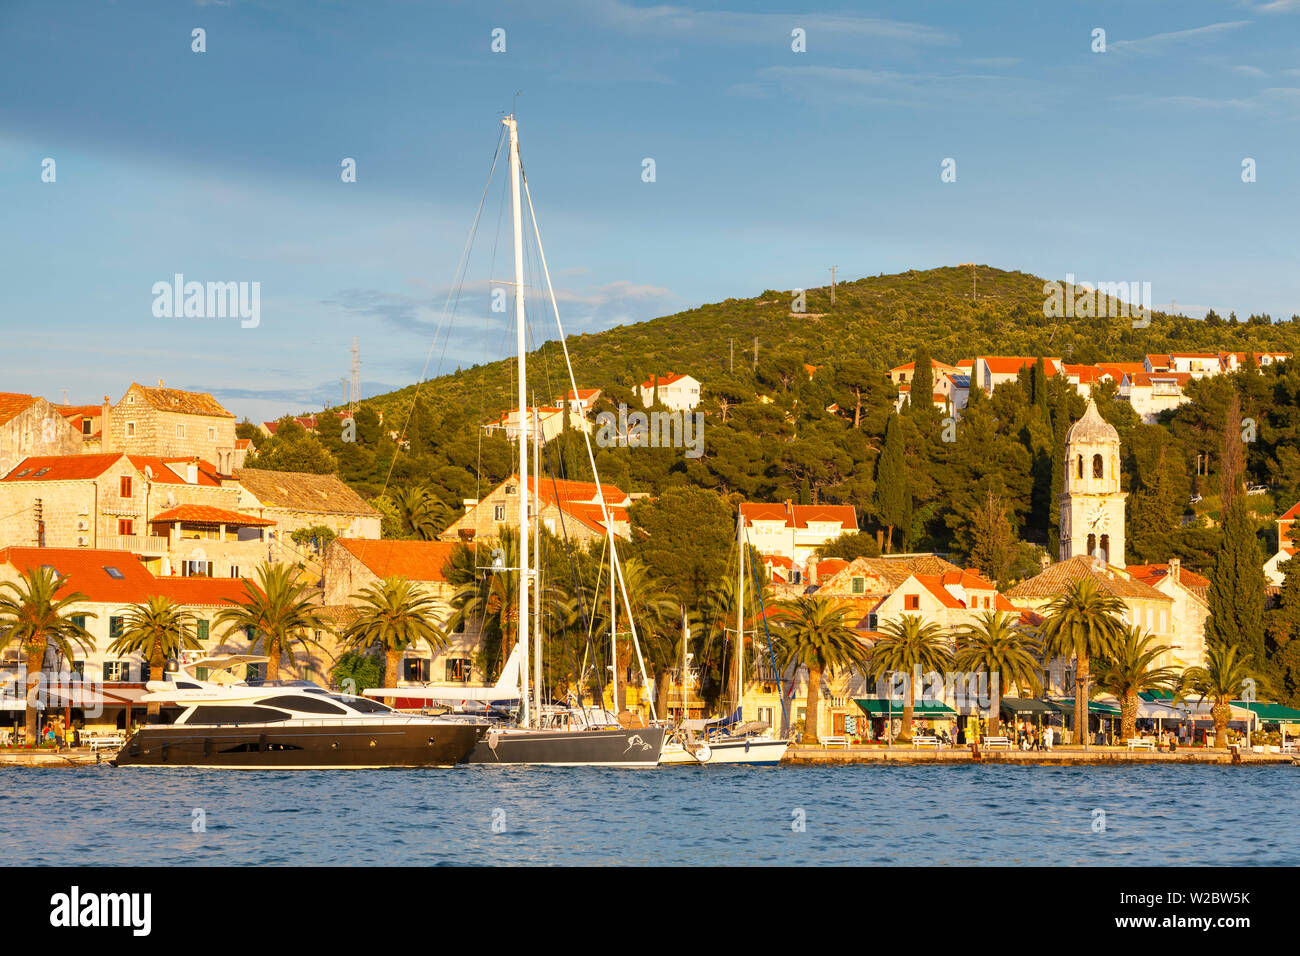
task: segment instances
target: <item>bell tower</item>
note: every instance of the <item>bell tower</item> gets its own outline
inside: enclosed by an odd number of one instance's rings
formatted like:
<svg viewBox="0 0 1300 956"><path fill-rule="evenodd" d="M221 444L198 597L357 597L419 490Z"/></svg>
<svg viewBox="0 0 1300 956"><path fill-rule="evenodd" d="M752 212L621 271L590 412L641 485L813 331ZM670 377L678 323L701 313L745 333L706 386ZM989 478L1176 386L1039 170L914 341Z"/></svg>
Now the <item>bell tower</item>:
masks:
<svg viewBox="0 0 1300 956"><path fill-rule="evenodd" d="M1090 398L1084 415L1070 428L1066 436L1063 492L1060 496L1060 559L1064 560L1079 555L1098 556L1107 563L1121 568L1125 567L1125 501L1128 495L1120 490L1120 443L1117 431L1101 417L1094 403Z"/></svg>

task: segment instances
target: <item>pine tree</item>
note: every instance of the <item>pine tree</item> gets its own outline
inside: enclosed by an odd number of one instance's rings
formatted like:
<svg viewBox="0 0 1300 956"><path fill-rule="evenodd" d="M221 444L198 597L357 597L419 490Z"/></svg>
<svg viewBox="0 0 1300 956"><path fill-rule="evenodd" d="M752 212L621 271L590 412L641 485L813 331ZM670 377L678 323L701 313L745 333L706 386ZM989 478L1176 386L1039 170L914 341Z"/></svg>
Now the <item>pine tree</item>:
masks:
<svg viewBox="0 0 1300 956"><path fill-rule="evenodd" d="M1017 539L1006 512L1006 507L990 486L983 501L973 517L973 543L970 554L970 562L998 583L1005 581L1016 553Z"/></svg>
<svg viewBox="0 0 1300 956"><path fill-rule="evenodd" d="M898 415L891 415L887 421L883 447L876 464L876 506L880 521L887 526L885 549L887 553L892 550L893 529L908 526L910 509L910 496L907 482L903 439Z"/></svg>

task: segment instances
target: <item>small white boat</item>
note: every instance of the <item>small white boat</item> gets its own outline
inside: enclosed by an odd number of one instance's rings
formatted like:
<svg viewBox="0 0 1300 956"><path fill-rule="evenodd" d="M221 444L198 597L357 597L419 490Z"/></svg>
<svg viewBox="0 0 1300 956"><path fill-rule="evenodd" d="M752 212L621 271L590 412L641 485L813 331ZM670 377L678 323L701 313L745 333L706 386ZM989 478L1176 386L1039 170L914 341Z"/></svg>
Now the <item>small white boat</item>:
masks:
<svg viewBox="0 0 1300 956"><path fill-rule="evenodd" d="M691 720L685 722L674 738L665 743L659 761L661 765L739 764L743 765L776 764L781 761L789 745L789 741L772 738L767 722L754 721L739 725L730 731L704 735L711 722L704 720Z"/></svg>

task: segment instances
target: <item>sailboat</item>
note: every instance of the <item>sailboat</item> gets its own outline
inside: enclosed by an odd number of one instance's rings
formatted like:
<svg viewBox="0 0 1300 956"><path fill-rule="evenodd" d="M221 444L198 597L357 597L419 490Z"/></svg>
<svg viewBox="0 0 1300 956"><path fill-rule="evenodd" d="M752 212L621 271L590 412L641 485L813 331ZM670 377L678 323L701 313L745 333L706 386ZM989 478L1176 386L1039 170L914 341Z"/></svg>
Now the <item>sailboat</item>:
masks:
<svg viewBox="0 0 1300 956"><path fill-rule="evenodd" d="M527 196L539 257L554 312L571 388L578 392L526 180L522 177L517 120L512 113L501 120L509 132L509 157L511 186L517 362L518 456L519 567L496 572L519 574L516 644L510 659L517 661L519 714L516 724L490 728L466 758L468 763L514 765L654 767L658 764L666 732L664 726L624 727L603 708L542 706L541 594L536 525L540 466L531 484L527 479L530 474L528 431L532 431L535 464L540 465L540 423L528 414L525 306L521 189ZM613 522L601 487L589 436L584 431L588 458L610 539L611 592L617 579L631 619L631 608L613 544ZM529 684L530 628L533 636L531 690ZM634 623L631 634L640 659ZM530 507L530 484L534 498Z"/></svg>
<svg viewBox="0 0 1300 956"><path fill-rule="evenodd" d="M744 532L744 519L742 513L738 519L737 533L738 553L737 607L734 697L735 709L729 718L686 720L686 658L685 645L690 633L683 619L683 719L671 738L664 746L661 763L667 765L738 764L776 764L782 760L790 741L773 737L769 722L755 720L743 721L744 672L744 655L745 559L747 550Z"/></svg>

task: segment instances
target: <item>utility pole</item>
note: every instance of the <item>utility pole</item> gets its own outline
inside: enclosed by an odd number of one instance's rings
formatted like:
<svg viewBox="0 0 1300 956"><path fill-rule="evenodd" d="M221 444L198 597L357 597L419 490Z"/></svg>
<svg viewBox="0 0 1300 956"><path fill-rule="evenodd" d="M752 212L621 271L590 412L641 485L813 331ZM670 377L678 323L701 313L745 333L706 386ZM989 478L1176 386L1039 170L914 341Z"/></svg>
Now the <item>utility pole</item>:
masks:
<svg viewBox="0 0 1300 956"><path fill-rule="evenodd" d="M961 263L960 266L970 266L972 270L972 300L977 302L976 285L976 265L973 261L969 263Z"/></svg>
<svg viewBox="0 0 1300 956"><path fill-rule="evenodd" d="M361 397L360 362L360 354L358 338L354 336L352 347L351 382L349 412L354 416Z"/></svg>
<svg viewBox="0 0 1300 956"><path fill-rule="evenodd" d="M758 338L756 335L754 338L754 352L753 365L755 371L757 367L758 357Z"/></svg>
<svg viewBox="0 0 1300 956"><path fill-rule="evenodd" d="M836 301L835 294L835 274L837 267L833 265L830 269L831 276L830 297L830 302L833 307Z"/></svg>

